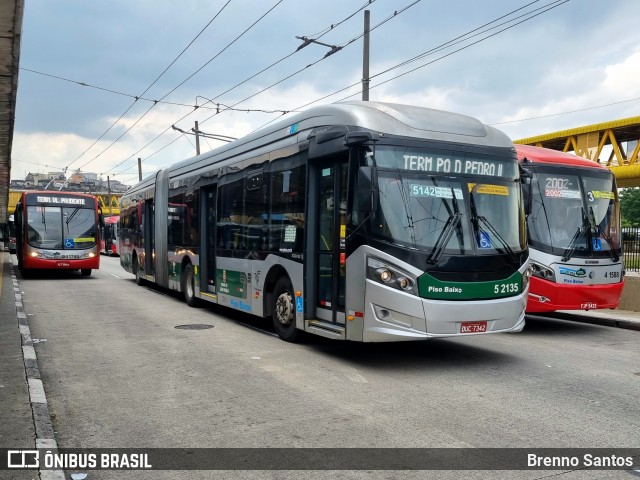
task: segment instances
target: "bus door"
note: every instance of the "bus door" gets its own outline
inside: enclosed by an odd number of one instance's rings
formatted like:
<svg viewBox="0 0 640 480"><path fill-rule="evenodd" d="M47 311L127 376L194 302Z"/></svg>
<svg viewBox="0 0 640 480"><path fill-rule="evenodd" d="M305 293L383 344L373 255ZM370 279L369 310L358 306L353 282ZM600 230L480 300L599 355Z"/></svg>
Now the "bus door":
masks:
<svg viewBox="0 0 640 480"><path fill-rule="evenodd" d="M204 204L201 210L202 221L200 225L203 225L205 230L201 236L206 243L202 246L203 258L201 262L201 292L212 294L216 294L216 216L216 208L217 186L203 190L203 200Z"/></svg>
<svg viewBox="0 0 640 480"><path fill-rule="evenodd" d="M153 200L146 200L144 206L142 230L142 234L145 256L145 266L144 264L145 275L155 275L155 261L153 253L154 251L154 209Z"/></svg>
<svg viewBox="0 0 640 480"><path fill-rule="evenodd" d="M318 195L314 195L318 202L317 209L317 223L315 243L315 305L316 317L321 320L344 325L345 321L346 237L347 189L347 162L322 163L317 172L317 189Z"/></svg>

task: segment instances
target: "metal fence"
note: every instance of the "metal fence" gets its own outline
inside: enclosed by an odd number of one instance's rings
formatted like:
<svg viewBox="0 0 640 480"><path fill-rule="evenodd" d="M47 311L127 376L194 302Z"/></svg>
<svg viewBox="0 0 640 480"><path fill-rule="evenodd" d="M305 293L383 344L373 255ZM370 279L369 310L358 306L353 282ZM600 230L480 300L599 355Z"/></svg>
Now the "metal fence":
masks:
<svg viewBox="0 0 640 480"><path fill-rule="evenodd" d="M640 227L622 227L623 251L627 271L640 272Z"/></svg>

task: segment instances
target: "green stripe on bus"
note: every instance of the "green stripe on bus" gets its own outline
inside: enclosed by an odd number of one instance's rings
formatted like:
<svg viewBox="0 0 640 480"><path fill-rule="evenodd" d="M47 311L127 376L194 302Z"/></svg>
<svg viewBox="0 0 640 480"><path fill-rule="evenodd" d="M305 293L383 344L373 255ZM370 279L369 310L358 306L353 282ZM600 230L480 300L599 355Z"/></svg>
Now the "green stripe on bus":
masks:
<svg viewBox="0 0 640 480"><path fill-rule="evenodd" d="M422 298L446 300L466 300L489 299L508 297L520 294L522 291L522 273L516 272L506 279L493 281L479 282L463 282L441 281L426 273L418 278L418 284L419 294Z"/></svg>

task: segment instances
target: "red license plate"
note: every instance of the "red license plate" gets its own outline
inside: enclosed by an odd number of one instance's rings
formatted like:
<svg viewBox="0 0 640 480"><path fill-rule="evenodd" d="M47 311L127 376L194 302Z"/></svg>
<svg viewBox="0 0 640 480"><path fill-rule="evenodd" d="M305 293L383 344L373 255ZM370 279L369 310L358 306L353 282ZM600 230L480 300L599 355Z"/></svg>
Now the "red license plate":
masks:
<svg viewBox="0 0 640 480"><path fill-rule="evenodd" d="M461 322L460 333L479 333L487 331L487 321L480 321L476 322Z"/></svg>

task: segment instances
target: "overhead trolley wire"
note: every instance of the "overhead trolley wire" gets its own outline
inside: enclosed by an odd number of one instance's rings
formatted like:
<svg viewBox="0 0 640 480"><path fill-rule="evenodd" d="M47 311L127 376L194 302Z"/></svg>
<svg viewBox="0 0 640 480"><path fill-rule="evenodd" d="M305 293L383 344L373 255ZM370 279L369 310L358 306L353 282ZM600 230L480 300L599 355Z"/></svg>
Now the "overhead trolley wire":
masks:
<svg viewBox="0 0 640 480"><path fill-rule="evenodd" d="M547 12L569 2L571 0L558 0L545 6L546 9L541 11L505 28L484 37L438 58L388 79L377 84L369 87L370 90L377 87L414 72L436 62L468 48L484 41L501 33ZM359 91L353 94L338 100L340 101L344 100L360 93ZM390 70L376 74L373 78L389 71Z"/></svg>
<svg viewBox="0 0 640 480"><path fill-rule="evenodd" d="M627 103L638 101L640 100L640 97L636 98L625 100L613 102L606 104L590 107L568 111L538 116L512 120L492 123L487 123L491 126L522 122L527 121L547 118L574 113L592 110Z"/></svg>
<svg viewBox="0 0 640 480"><path fill-rule="evenodd" d="M87 153L99 141L129 112L138 101L169 69L203 33L222 12L232 0L228 0L223 6L201 30L176 57L156 78L134 101L89 147L69 164L65 168L65 172L74 163ZM105 152L125 134L123 134L96 156L92 159L81 166L80 169L92 162ZM152 108L157 104L157 100L151 107ZM126 134L133 126L124 133ZM144 115L148 114L149 109Z"/></svg>
<svg viewBox="0 0 640 480"><path fill-rule="evenodd" d="M82 165L80 168L84 167L96 159L110 148L137 125L157 104L157 102L152 105L128 128L100 153L89 161ZM178 88L200 71L205 66L203 66L173 89L163 96L160 100L162 100L172 93ZM209 22L205 28L209 26L221 13L232 0L228 0L226 4L222 7L210 22ZM194 39L189 43L189 47L193 43ZM212 60L210 60L204 65L207 65ZM198 36L202 33L203 29L198 35ZM279 3L284 0L280 0ZM186 49L182 51L184 52ZM122 118L123 114L120 118Z"/></svg>
<svg viewBox="0 0 640 480"><path fill-rule="evenodd" d="M310 67L328 58L325 56L297 71L261 90L235 103L227 109L235 109L236 106L260 94L300 73ZM369 29L372 31L381 26L421 1L422 0L416 0L400 10L396 10L384 20ZM133 157L156 140L170 129L172 127L167 127L164 131L139 150L134 154L105 173L115 169ZM175 140L170 142L159 150L146 157L146 159L150 158L158 153L170 145L174 143ZM345 47L351 44L360 37L364 35L364 31L362 34L350 40L343 45ZM204 123L220 113L222 113L227 110L222 110L221 112L213 114L199 123ZM193 112L192 112L182 117L178 122L185 118ZM132 167L128 167L125 171ZM287 113L291 112L290 109Z"/></svg>
<svg viewBox="0 0 640 480"><path fill-rule="evenodd" d="M198 69L161 98L161 100L165 98L202 70L206 66L209 64L221 54L225 51L263 19L279 5L285 0L279 0L255 21L221 50ZM102 174L107 173L117 168L136 155L154 141L168 131L172 127L170 126L152 140L146 145L130 156ZM142 117L127 130L123 135L127 133L136 124ZM190 113L182 117L183 120L184 118L194 112L188 112ZM150 109L142 116L147 114ZM121 135L116 141L123 136Z"/></svg>
<svg viewBox="0 0 640 480"><path fill-rule="evenodd" d="M323 61L329 57L325 56L312 63L294 72L272 84L249 96L233 104L232 108L256 96L293 77L313 66ZM385 19L369 29L372 31L396 17L421 1L422 0L415 0L415 1L401 9L396 11ZM344 43L342 46L338 47L340 50L348 46L364 35L364 31L363 33ZM217 113L210 116L200 123L204 123L214 117ZM300 110L297 107L296 109L290 110L288 112ZM266 125L272 122L268 122Z"/></svg>
<svg viewBox="0 0 640 480"><path fill-rule="evenodd" d="M230 92L273 67L294 55L300 51L300 48L297 49L276 61L242 81L223 92L213 97L210 101L211 102L220 97ZM348 20L368 6L374 3L376 0L369 0L367 3L337 23L330 26L323 30L321 34L313 35L313 40L317 40L321 38L329 32ZM226 108L231 110L231 107Z"/></svg>
<svg viewBox="0 0 640 480"><path fill-rule="evenodd" d="M296 54L301 49L297 49L240 82L223 92L210 99L200 96L208 101L203 104L195 107L194 110L186 114L179 119L173 122L172 126L182 121L190 115L194 113L197 108L205 107L209 103L214 103L214 100L228 93L275 66L287 59ZM368 0L367 3L340 21L321 31L322 33L315 37L316 40L323 37L327 33L350 19L368 6L373 4L376 0ZM135 153L122 162L113 167L105 173L115 169L138 154L143 150L156 141L168 131L172 127L168 127L162 132ZM266 113L271 113L264 110L252 109L236 109L232 107L221 104L215 104L225 106L224 111L230 110L237 111L262 111ZM175 139L157 151L146 157L149 158L174 143ZM126 171L134 167L130 167L122 171ZM212 117L208 117L205 121L209 120ZM284 114L285 111L278 111ZM218 110L219 106L215 108Z"/></svg>
<svg viewBox="0 0 640 480"><path fill-rule="evenodd" d="M507 17L523 9L536 3L541 0L536 0L531 2L468 32L400 63L383 71L369 77L370 80L390 71L401 67L419 59L437 52L466 40L470 39L504 25L511 23L520 18L527 17L520 21L458 49L448 53L438 58L375 85L370 86L369 90L406 75L445 58L452 55L501 33L505 31L562 5L571 0L557 0L523 14L499 25L492 27L474 35L470 34ZM360 82L356 82L305 104L295 107L293 111L302 109L320 101L324 100L337 94L361 84ZM337 100L337 102L345 100L361 93L361 90ZM281 117L277 117L254 130L255 131L272 123Z"/></svg>

